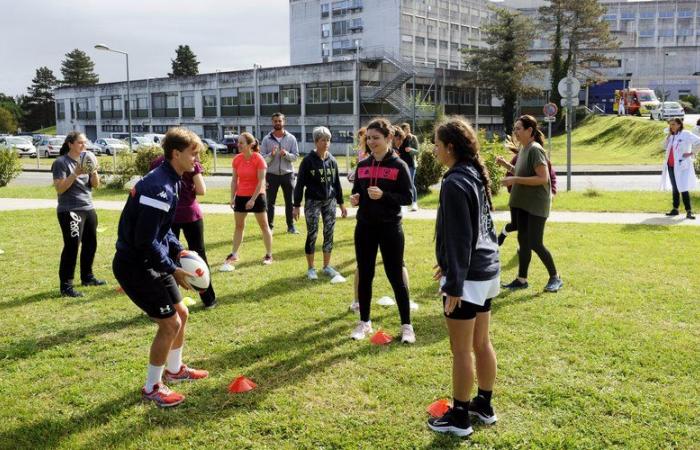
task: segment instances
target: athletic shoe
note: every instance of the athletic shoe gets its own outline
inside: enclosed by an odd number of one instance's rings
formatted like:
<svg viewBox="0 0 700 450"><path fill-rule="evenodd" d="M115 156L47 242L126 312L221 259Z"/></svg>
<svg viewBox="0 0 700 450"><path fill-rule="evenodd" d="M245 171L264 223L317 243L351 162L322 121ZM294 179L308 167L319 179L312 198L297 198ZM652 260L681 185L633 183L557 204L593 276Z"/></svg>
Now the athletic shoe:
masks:
<svg viewBox="0 0 700 450"><path fill-rule="evenodd" d="M517 278L508 284L502 285L502 287L506 289L513 290L525 289L529 286L527 282L523 282L519 281Z"/></svg>
<svg viewBox="0 0 700 450"><path fill-rule="evenodd" d="M82 281L81 284L83 286L100 286L105 285L108 283L104 280L100 280L92 276L92 277Z"/></svg>
<svg viewBox="0 0 700 450"><path fill-rule="evenodd" d="M240 258L239 258L238 254L230 253L227 257L224 263L233 264L239 261Z"/></svg>
<svg viewBox="0 0 700 450"><path fill-rule="evenodd" d="M186 381L192 381L207 378L209 374L208 371L204 370L190 368L186 365L183 364L180 369L177 373L172 373L165 368L163 378L164 382L175 383Z"/></svg>
<svg viewBox="0 0 700 450"><path fill-rule="evenodd" d="M498 245L499 247L502 246L507 236L507 235L503 233L503 230L498 236Z"/></svg>
<svg viewBox="0 0 700 450"><path fill-rule="evenodd" d="M264 265L268 265L272 264L273 260L273 259L272 255L265 255L262 261L263 266Z"/></svg>
<svg viewBox="0 0 700 450"><path fill-rule="evenodd" d="M227 257L222 265L220 266L219 271L222 272L231 272L235 270L234 262L235 263L240 260L239 259L238 255L234 255L233 253L230 253Z"/></svg>
<svg viewBox="0 0 700 450"><path fill-rule="evenodd" d="M295 226L291 226L293 227L289 227L287 231L288 234L299 234L299 232L296 228Z"/></svg>
<svg viewBox="0 0 700 450"><path fill-rule="evenodd" d="M495 423L498 419L491 405L484 401L479 397L477 396L470 402L468 410L469 415L478 418L482 422L487 425L491 425Z"/></svg>
<svg viewBox="0 0 700 450"><path fill-rule="evenodd" d="M555 276L550 277L549 280L544 289L545 292L556 292L562 288L563 286L563 282L560 277L555 275Z"/></svg>
<svg viewBox="0 0 700 450"><path fill-rule="evenodd" d="M316 271L315 268L309 268L307 271L307 278L310 280L318 280L318 276Z"/></svg>
<svg viewBox="0 0 700 450"><path fill-rule="evenodd" d="M414 311L419 309L419 304L411 300L410 300L409 304L410 310Z"/></svg>
<svg viewBox="0 0 700 450"><path fill-rule="evenodd" d="M676 208L673 209L664 215L668 216L675 216L679 215L679 213L678 209L674 209Z"/></svg>
<svg viewBox="0 0 700 450"><path fill-rule="evenodd" d="M339 275L339 274L333 267L329 266L325 266L322 270L322 272L326 275L331 278L333 278L337 275Z"/></svg>
<svg viewBox="0 0 700 450"><path fill-rule="evenodd" d="M215 299L213 302L209 304L205 304L204 307L205 310L210 310L216 308L218 305L218 303Z"/></svg>
<svg viewBox="0 0 700 450"><path fill-rule="evenodd" d="M74 289L73 286L68 286L61 289L61 296L64 297L70 297L75 298L82 297L85 295L84 294Z"/></svg>
<svg viewBox="0 0 700 450"><path fill-rule="evenodd" d="M411 324L402 324L400 331L401 343L412 344L416 343L416 338L414 330Z"/></svg>
<svg viewBox="0 0 700 450"><path fill-rule="evenodd" d="M418 207L417 202L413 202L411 206L411 211L416 212L414 211L418 211L419 208Z"/></svg>
<svg viewBox="0 0 700 450"><path fill-rule="evenodd" d="M465 437L471 435L473 432L468 412L462 409L458 410L454 408L450 408L442 417L436 418L430 418L428 421L428 426L431 430L442 433L451 433L461 437Z"/></svg>
<svg viewBox="0 0 700 450"><path fill-rule="evenodd" d="M365 338L369 334L373 332L371 321L365 322L359 320L358 324L352 333L351 338L355 340L361 340Z"/></svg>
<svg viewBox="0 0 700 450"><path fill-rule="evenodd" d="M148 393L146 392L145 388L142 388L142 396L143 400L152 401L159 407L172 407L180 404L185 400L185 396L181 394L174 392L162 383L159 383L155 385L154 384L152 392Z"/></svg>
<svg viewBox="0 0 700 450"><path fill-rule="evenodd" d="M686 216L687 219L691 220L695 220L696 218L692 213L691 211L687 211Z"/></svg>
<svg viewBox="0 0 700 450"><path fill-rule="evenodd" d="M354 300L349 307L349 310L355 312L355 313L359 313L360 309L360 306L358 301L356 300Z"/></svg>

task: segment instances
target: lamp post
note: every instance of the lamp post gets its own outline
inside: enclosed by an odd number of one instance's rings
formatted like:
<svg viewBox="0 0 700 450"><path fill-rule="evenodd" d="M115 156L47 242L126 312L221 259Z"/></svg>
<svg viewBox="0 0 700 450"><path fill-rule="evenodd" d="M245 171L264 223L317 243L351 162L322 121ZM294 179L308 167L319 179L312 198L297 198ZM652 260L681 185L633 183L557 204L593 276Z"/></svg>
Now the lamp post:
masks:
<svg viewBox="0 0 700 450"><path fill-rule="evenodd" d="M259 93L258 70L263 67L256 63L253 65L254 73L254 101L255 127L255 135L260 137L262 141L262 135L260 132L260 120L259 97Z"/></svg>
<svg viewBox="0 0 700 450"><path fill-rule="evenodd" d="M666 56L674 56L677 54L674 52L669 52L663 51L662 66L662 112L663 110L663 102L665 102L666 98L666 72L665 68L666 68L665 62Z"/></svg>
<svg viewBox="0 0 700 450"><path fill-rule="evenodd" d="M107 51L121 54L125 55L126 59L126 72L127 94L127 100L128 106L127 110L128 128L128 133L129 137L128 141L129 147L130 152L133 151L132 144L132 135L131 112L130 82L129 67L129 58L128 53L123 51L112 49L107 46L103 44L98 44L93 47L98 50ZM115 153L115 171L116 169L116 150Z"/></svg>

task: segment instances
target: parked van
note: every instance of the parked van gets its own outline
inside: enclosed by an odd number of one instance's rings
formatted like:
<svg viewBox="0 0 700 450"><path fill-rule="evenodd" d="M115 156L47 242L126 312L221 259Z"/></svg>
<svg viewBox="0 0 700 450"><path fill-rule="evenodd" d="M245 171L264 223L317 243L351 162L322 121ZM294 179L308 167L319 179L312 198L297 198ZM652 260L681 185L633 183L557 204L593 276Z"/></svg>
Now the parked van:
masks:
<svg viewBox="0 0 700 450"><path fill-rule="evenodd" d="M660 103L653 90L648 88L627 88L629 89L617 90L615 92L615 104L618 104L620 98L622 97L624 101L625 111L626 115L634 115L639 116L651 114L651 110L658 108ZM615 107L615 111L617 111L617 107Z"/></svg>

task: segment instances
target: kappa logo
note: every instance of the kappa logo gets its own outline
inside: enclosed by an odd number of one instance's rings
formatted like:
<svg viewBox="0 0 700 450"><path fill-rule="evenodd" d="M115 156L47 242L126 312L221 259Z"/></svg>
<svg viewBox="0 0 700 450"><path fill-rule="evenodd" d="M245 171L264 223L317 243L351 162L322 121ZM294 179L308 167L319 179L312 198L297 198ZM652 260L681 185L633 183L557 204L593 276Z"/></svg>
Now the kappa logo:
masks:
<svg viewBox="0 0 700 450"><path fill-rule="evenodd" d="M165 307L160 307L160 313L162 314L166 314L170 312L171 312L171 310L170 305L166 305Z"/></svg>
<svg viewBox="0 0 700 450"><path fill-rule="evenodd" d="M165 191L161 191L157 196L167 200L167 195Z"/></svg>

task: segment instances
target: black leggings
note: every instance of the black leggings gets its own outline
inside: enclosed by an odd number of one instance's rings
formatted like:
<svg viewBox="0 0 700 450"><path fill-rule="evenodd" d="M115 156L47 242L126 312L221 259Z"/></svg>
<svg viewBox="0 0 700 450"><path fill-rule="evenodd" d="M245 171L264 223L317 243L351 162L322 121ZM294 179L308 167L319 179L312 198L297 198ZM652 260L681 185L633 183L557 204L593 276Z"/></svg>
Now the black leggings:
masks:
<svg viewBox="0 0 700 450"><path fill-rule="evenodd" d="M510 222L505 225L504 228L506 232L510 233L518 230L517 219L517 215L516 208L510 208L510 216L511 218Z"/></svg>
<svg viewBox="0 0 700 450"><path fill-rule="evenodd" d="M377 250L381 251L385 273L393 289L399 311L402 324L410 324L410 309L408 288L403 281L404 236L401 223L372 225L361 222L357 222L354 236L356 257L359 280L358 281L358 299L360 306L360 317L362 321L369 321L372 293L372 286L375 270Z"/></svg>
<svg viewBox="0 0 700 450"><path fill-rule="evenodd" d="M687 191L680 193L679 192L675 178L674 167L672 166L668 166L668 174L672 187L672 193L673 209L678 209L680 205L680 196L682 195L683 202L686 212L690 212L692 210L689 192Z"/></svg>
<svg viewBox="0 0 700 450"><path fill-rule="evenodd" d="M96 231L98 224L97 213L93 210L57 212L58 220L62 233L64 245L60 258L59 275L61 286L72 284L80 244L82 244L80 255L80 272L82 281L86 281L94 277L92 269L97 247Z"/></svg>
<svg viewBox="0 0 700 450"><path fill-rule="evenodd" d="M203 231L204 233L203 220L201 219L192 223L172 224L172 231L179 240L181 229L183 232L188 244L188 248L198 253L203 260L208 263L205 250ZM200 298L205 305L209 305L215 302L216 297L210 280L210 283L206 291L200 293Z"/></svg>
<svg viewBox="0 0 700 450"><path fill-rule="evenodd" d="M521 278L527 278L532 252L536 253L547 269L550 277L556 275L557 272L552 255L543 244L543 239L546 217L535 216L520 208L513 208L517 219L519 251L519 271L518 276Z"/></svg>

